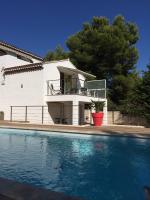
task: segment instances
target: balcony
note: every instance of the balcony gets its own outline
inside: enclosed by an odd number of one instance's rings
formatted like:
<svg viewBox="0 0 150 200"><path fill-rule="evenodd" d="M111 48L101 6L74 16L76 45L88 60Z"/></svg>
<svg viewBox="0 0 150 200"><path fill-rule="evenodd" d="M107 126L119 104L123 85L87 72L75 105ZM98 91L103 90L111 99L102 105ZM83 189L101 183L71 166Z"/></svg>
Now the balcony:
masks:
<svg viewBox="0 0 150 200"><path fill-rule="evenodd" d="M71 78L69 79L63 79L51 80L47 80L47 96L70 95L78 95L104 99L106 98L106 80L97 80L87 81L76 78Z"/></svg>

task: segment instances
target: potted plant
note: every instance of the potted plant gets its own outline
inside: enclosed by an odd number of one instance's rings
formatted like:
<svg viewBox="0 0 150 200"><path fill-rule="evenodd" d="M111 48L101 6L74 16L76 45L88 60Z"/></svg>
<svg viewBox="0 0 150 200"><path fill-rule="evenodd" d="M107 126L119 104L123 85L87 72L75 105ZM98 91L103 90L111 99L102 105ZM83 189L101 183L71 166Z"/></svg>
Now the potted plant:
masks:
<svg viewBox="0 0 150 200"><path fill-rule="evenodd" d="M91 106L91 108L95 110L94 114L93 112L92 114L94 125L95 126L101 126L102 125L104 113L103 112L104 102L98 101L92 101Z"/></svg>

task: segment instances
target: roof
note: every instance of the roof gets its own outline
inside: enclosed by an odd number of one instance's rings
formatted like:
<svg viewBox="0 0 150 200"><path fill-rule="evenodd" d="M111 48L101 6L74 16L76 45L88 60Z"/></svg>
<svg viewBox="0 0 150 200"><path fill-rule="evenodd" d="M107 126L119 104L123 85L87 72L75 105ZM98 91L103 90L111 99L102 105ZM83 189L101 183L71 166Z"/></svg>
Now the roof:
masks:
<svg viewBox="0 0 150 200"><path fill-rule="evenodd" d="M44 61L44 64L55 63L67 61L70 61L71 62L69 58L65 58L67 59L56 60L46 61Z"/></svg>
<svg viewBox="0 0 150 200"><path fill-rule="evenodd" d="M43 69L43 64L47 64L44 62L40 62L36 63L28 64L16 66L5 68L4 67L3 71L5 75L14 73L18 73L28 71L38 70ZM72 68L61 66L57 66L58 69L63 72L74 74L74 73L77 74L81 74L85 76L86 77L88 77L95 78L96 76L92 74L82 71L76 68ZM61 60L56 62L68 61L71 62L67 59L65 60Z"/></svg>
<svg viewBox="0 0 150 200"><path fill-rule="evenodd" d="M18 52L20 54L26 55L27 57L31 57L41 61L43 60L43 58L37 55L25 50L19 48L11 44L9 44L3 41L0 41L0 46L2 46L6 49L4 50L9 50L10 49L14 52Z"/></svg>
<svg viewBox="0 0 150 200"><path fill-rule="evenodd" d="M11 68L4 68L4 73L5 75L14 73L18 73L28 71L38 70L43 69L42 64L42 62L38 63L34 63L25 65L10 67Z"/></svg>

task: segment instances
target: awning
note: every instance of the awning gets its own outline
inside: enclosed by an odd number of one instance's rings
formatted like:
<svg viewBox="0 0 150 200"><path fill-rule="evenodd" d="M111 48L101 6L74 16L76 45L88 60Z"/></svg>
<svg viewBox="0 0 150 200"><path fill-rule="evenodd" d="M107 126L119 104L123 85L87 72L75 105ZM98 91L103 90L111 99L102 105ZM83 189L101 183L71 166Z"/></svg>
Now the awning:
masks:
<svg viewBox="0 0 150 200"><path fill-rule="evenodd" d="M85 72L81 70L70 68L65 67L61 66L56 67L62 72L72 75L75 74L81 74L86 77L96 78L97 77L89 73Z"/></svg>

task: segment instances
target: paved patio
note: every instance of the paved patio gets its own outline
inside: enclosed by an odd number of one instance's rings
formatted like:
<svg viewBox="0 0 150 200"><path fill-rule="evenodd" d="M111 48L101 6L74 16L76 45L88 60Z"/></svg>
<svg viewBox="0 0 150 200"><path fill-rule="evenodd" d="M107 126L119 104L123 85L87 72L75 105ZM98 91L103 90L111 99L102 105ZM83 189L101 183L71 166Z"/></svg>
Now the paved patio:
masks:
<svg viewBox="0 0 150 200"><path fill-rule="evenodd" d="M4 121L0 121L0 127L13 128L30 129L46 131L50 131L69 132L75 133L92 134L111 134L122 135L129 136L127 135L134 136L142 137L146 136L150 136L150 128L139 127L133 126L118 125L106 126L99 127L87 126L81 126L63 125L47 125L37 124L23 123Z"/></svg>

